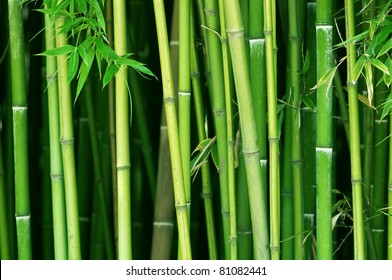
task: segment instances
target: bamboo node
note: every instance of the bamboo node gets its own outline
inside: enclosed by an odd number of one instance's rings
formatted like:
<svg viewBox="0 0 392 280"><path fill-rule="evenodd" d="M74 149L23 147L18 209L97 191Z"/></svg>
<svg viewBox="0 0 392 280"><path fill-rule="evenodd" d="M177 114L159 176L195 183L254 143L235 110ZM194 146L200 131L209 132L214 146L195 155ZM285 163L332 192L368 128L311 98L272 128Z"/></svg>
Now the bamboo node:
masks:
<svg viewBox="0 0 392 280"><path fill-rule="evenodd" d="M227 31L227 34L232 37L242 37L244 34L244 28L239 28L241 29Z"/></svg>
<svg viewBox="0 0 392 280"><path fill-rule="evenodd" d="M212 192L203 192L201 196L202 199L208 199L212 198Z"/></svg>
<svg viewBox="0 0 392 280"><path fill-rule="evenodd" d="M214 16L219 15L219 10L217 9L204 9L204 11L207 17L208 16Z"/></svg>
<svg viewBox="0 0 392 280"><path fill-rule="evenodd" d="M66 139L62 138L60 141L61 144L64 145L73 145L74 143L74 138L70 138Z"/></svg>
<svg viewBox="0 0 392 280"><path fill-rule="evenodd" d="M174 227L174 224L171 222L153 222L153 226L162 227Z"/></svg>
<svg viewBox="0 0 392 280"><path fill-rule="evenodd" d="M266 159L260 159L260 165L263 166L267 166L268 162L268 160Z"/></svg>
<svg viewBox="0 0 392 280"><path fill-rule="evenodd" d="M351 179L351 183L354 184L362 184L362 179Z"/></svg>
<svg viewBox="0 0 392 280"><path fill-rule="evenodd" d="M129 165L117 165L116 168L116 170L120 171L121 170L130 170L131 168L131 166Z"/></svg>
<svg viewBox="0 0 392 280"><path fill-rule="evenodd" d="M63 173L50 173L50 177L53 179L63 179L64 177Z"/></svg>
<svg viewBox="0 0 392 280"><path fill-rule="evenodd" d="M176 102L176 98L174 97L167 97L163 99L164 103L175 103Z"/></svg>
<svg viewBox="0 0 392 280"><path fill-rule="evenodd" d="M196 71L195 71L191 73L191 77L192 79L195 78L199 78L200 76L200 72Z"/></svg>
<svg viewBox="0 0 392 280"><path fill-rule="evenodd" d="M16 214L15 216L16 220L28 220L26 221L30 220L31 216L30 214L26 215L20 215Z"/></svg>
<svg viewBox="0 0 392 280"><path fill-rule="evenodd" d="M230 216L230 211L228 210L223 210L222 208L221 212L222 216Z"/></svg>
<svg viewBox="0 0 392 280"><path fill-rule="evenodd" d="M291 163L294 165L302 165L303 164L303 160L301 159L297 159L299 160L291 160Z"/></svg>
<svg viewBox="0 0 392 280"><path fill-rule="evenodd" d="M180 91L178 92L179 96L191 96L191 92L187 91Z"/></svg>
<svg viewBox="0 0 392 280"><path fill-rule="evenodd" d="M268 137L268 139L270 143L270 144L279 142L279 138L277 137Z"/></svg>
<svg viewBox="0 0 392 280"><path fill-rule="evenodd" d="M391 191L392 191L392 185L388 185L388 190Z"/></svg>
<svg viewBox="0 0 392 280"><path fill-rule="evenodd" d="M175 207L176 210L186 210L187 208L187 204L176 204Z"/></svg>
<svg viewBox="0 0 392 280"><path fill-rule="evenodd" d="M17 105L16 106L12 106L12 110L15 111L23 111L28 109L28 108L27 106Z"/></svg>
<svg viewBox="0 0 392 280"><path fill-rule="evenodd" d="M213 109L213 112L216 117L221 117L226 115L226 110L223 108L217 108Z"/></svg>
<svg viewBox="0 0 392 280"><path fill-rule="evenodd" d="M250 230L241 230L237 231L237 234L240 235L248 235L252 234L252 231Z"/></svg>
<svg viewBox="0 0 392 280"><path fill-rule="evenodd" d="M259 149L255 149L257 150L249 151L245 151L244 149L243 154L244 158L249 158L255 156L259 154Z"/></svg>
<svg viewBox="0 0 392 280"><path fill-rule="evenodd" d="M46 78L48 82L55 81L59 80L58 79L58 75L56 74L50 74L52 75L47 75Z"/></svg>

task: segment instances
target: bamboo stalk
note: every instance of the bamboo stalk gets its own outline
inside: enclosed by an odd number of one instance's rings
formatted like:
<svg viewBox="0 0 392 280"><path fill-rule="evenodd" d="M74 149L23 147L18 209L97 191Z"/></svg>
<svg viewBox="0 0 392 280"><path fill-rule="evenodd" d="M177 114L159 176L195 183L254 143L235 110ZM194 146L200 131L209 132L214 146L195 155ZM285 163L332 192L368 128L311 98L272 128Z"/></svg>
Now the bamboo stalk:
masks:
<svg viewBox="0 0 392 280"><path fill-rule="evenodd" d="M72 112L71 91L70 86L67 80L68 67L66 55L61 55L57 57L59 86L59 98L60 130L60 140L62 153L64 177L66 206L67 222L68 248L68 260L81 259L80 237L77 188L75 167L74 144L73 119ZM56 46L59 47L67 45L67 39L66 34L62 33L63 34L56 33ZM64 23L64 17L59 17L56 21L55 25L57 31Z"/></svg>
<svg viewBox="0 0 392 280"><path fill-rule="evenodd" d="M195 26L194 19L192 19L191 26L191 68L192 86L195 108L195 112L197 125L198 137L199 143L207 138L205 128L205 116L200 75L198 56L195 43ZM215 225L215 220L213 210L212 190L210 168L209 162L207 161L202 165L201 169L202 191L202 195L204 203L206 225L209 257L210 260L215 260L218 258Z"/></svg>
<svg viewBox="0 0 392 280"><path fill-rule="evenodd" d="M388 212L387 210L388 215L387 224L388 228L387 243L387 258L388 260L392 260L392 142L390 139L389 144L389 158L388 183L388 188L387 192L388 198ZM390 114L390 118L389 122L390 126L390 135L392 132L392 114ZM392 89L391 92L392 94Z"/></svg>
<svg viewBox="0 0 392 280"><path fill-rule="evenodd" d="M61 146L59 141L60 137L60 121L59 110L58 87L56 70L57 68L56 57L46 56L46 73L48 97L49 130L50 160L50 174L52 190L52 204L54 248L54 253L55 259L67 259L68 255L67 248L67 231L66 214L65 201L64 178L62 163ZM49 15L45 15L45 35L46 49L52 49L56 46L54 26L50 20Z"/></svg>
<svg viewBox="0 0 392 280"><path fill-rule="evenodd" d="M190 240L188 221L186 207L187 209L186 201L182 168L181 161L181 153L179 149L179 138L177 124L177 118L171 68L170 61L170 55L168 43L165 12L163 2L162 0L154 0L154 11L155 15L161 66L163 87L165 109L169 139L169 144L172 166L173 184L179 236L181 247L181 255L183 259L192 259L191 253Z"/></svg>
<svg viewBox="0 0 392 280"><path fill-rule="evenodd" d="M2 140L2 132L0 135L0 259L5 260L11 259L10 242L9 232L10 232L8 220L7 198L5 181L4 164Z"/></svg>
<svg viewBox="0 0 392 280"><path fill-rule="evenodd" d="M280 200L279 161L279 141L278 128L277 105L276 64L275 51L276 47L275 40L275 23L276 25L274 10L274 1L268 0L264 2L264 28L266 43L266 61L267 83L267 97L268 119L269 160L270 209L270 241L271 259L279 259L280 243Z"/></svg>
<svg viewBox="0 0 392 280"><path fill-rule="evenodd" d="M237 231L236 196L235 185L235 143L232 107L233 92L232 81L232 76L229 49L226 32L226 26L224 13L220 13L220 24L222 51L222 56L224 80L225 103L226 113L227 141L227 158L228 180L229 199L230 223L230 254L231 260L235 260L238 258ZM219 4L220 10L223 10L223 1L219 0Z"/></svg>
<svg viewBox="0 0 392 280"><path fill-rule="evenodd" d="M290 83L290 93L292 97L291 112L292 116L291 123L292 127L291 136L291 145L292 143L291 156L293 185L294 205L294 247L295 259L303 259L303 231L304 227L303 222L303 168L302 150L301 129L301 115L300 110L302 93L301 88L302 53L303 38L300 29L299 17L304 8L299 6L299 1L291 0L293 1L289 1L289 30L290 70L291 75L289 79Z"/></svg>
<svg viewBox="0 0 392 280"><path fill-rule="evenodd" d="M118 223L118 259L132 259L132 246L131 223L131 197L130 186L131 182L130 161L129 134L130 127L129 120L129 101L127 81L127 70L125 66L121 66L115 78L115 86L116 98L115 102L116 134L116 157L117 179L117 193L118 199L117 203ZM126 16L125 1L121 0L113 0L114 24L114 46L116 53L120 56L126 54L127 50L126 37Z"/></svg>
<svg viewBox="0 0 392 280"><path fill-rule="evenodd" d="M209 58L208 62L211 72L209 83L209 90L214 123L217 139L217 146L218 152L220 192L221 202L221 208L223 228L223 240L225 251L225 258L230 260L230 205L228 183L228 174L227 163L228 159L227 150L227 126L225 102L224 81L222 54L222 48L221 41L217 34L220 34L219 15L219 6L217 0L209 0L204 2L204 9L207 29L207 46Z"/></svg>
<svg viewBox="0 0 392 280"><path fill-rule="evenodd" d="M243 151L247 175L252 222L254 246L254 259L270 259L270 253L268 247L269 239L267 221L267 207L264 203L266 200L262 191L262 183L259 151L257 143L256 127L252 105L251 87L249 69L247 64L244 37L244 33L238 1L224 1L224 10L233 66L239 112L241 130L243 137Z"/></svg>
<svg viewBox="0 0 392 280"><path fill-rule="evenodd" d="M361 162L359 126L358 103L358 97L357 86L353 78L353 71L356 61L356 47L354 43L347 43L347 85L349 102L350 146L351 174L352 187L353 203L354 236L354 259L364 259L365 257L364 232L362 206L362 179ZM346 37L348 41L355 36L355 17L354 4L352 0L345 0Z"/></svg>
<svg viewBox="0 0 392 280"><path fill-rule="evenodd" d="M333 144L332 125L333 101L332 88L327 85L317 88L317 124L316 155L316 163L317 209L317 259L332 259L332 204ZM317 73L318 79L332 68L333 61L332 46L333 42L332 23L332 1L326 0L317 2L316 27L317 49Z"/></svg>
<svg viewBox="0 0 392 280"><path fill-rule="evenodd" d="M24 52L24 39L21 1L17 0L8 0L8 6L9 30L11 66L12 107L14 156L15 188L15 211L18 249L18 259L31 259L32 255L30 207L29 175L28 166L28 141L27 104L26 79Z"/></svg>

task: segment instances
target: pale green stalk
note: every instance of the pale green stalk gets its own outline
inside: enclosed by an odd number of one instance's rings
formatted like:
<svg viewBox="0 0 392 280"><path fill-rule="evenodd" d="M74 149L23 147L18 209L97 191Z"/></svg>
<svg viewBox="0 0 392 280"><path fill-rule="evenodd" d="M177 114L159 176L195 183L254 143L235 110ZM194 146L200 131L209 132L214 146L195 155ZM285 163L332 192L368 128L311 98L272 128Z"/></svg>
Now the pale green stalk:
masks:
<svg viewBox="0 0 392 280"><path fill-rule="evenodd" d="M264 3L264 28L266 44L266 61L267 83L267 97L268 119L269 158L269 169L270 205L270 243L271 257L274 261L280 258L280 205L279 152L279 139L278 128L277 105L277 89L275 48L276 48L274 35L275 33L275 28L274 1L270 0L266 0Z"/></svg>
<svg viewBox="0 0 392 280"><path fill-rule="evenodd" d="M116 97L115 101L116 121L116 156L117 178L117 189L118 237L118 259L132 259L132 246L131 223L131 197L130 186L131 182L129 136L130 131L129 114L129 100L127 80L127 70L125 66L121 66L115 78L115 89ZM127 53L126 34L126 9L124 0L113 0L114 27L114 51L120 56Z"/></svg>
<svg viewBox="0 0 392 280"><path fill-rule="evenodd" d="M9 44L11 71L12 110L13 130L14 160L15 198L15 211L17 238L18 259L32 259L31 223L30 202L28 156L28 142L27 97L26 84L24 40L22 10L22 6L23 2L19 0L8 0L9 32Z"/></svg>
<svg viewBox="0 0 392 280"><path fill-rule="evenodd" d="M317 231L317 259L332 259L332 215L333 153L332 117L333 111L333 99L332 88L326 84L317 88L317 128L316 151L316 179L317 195L316 199ZM317 3L316 28L317 48L317 75L318 79L333 67L333 55L332 51L333 37L332 14L332 1L328 0L319 0Z"/></svg>
<svg viewBox="0 0 392 280"><path fill-rule="evenodd" d="M165 10L162 0L154 0L154 9L159 49L163 88L165 110L169 137L169 146L171 158L173 179L173 184L175 200L174 204L176 208L178 230L179 232L179 242L181 245L181 255L183 259L192 259L191 253L189 227L187 215L187 209L181 160L181 152L179 148L179 140L176 109L172 75L171 68L169 47L167 33Z"/></svg>
<svg viewBox="0 0 392 280"><path fill-rule="evenodd" d="M232 104L233 94L232 75L230 59L229 48L227 39L225 18L222 11L220 15L220 25L222 49L222 58L223 66L224 84L227 131L227 157L228 179L229 200L230 218L230 250L231 260L235 260L238 258L237 231L236 195L235 184L235 141L233 121ZM219 6L221 11L223 10L223 1L219 0Z"/></svg>
<svg viewBox="0 0 392 280"><path fill-rule="evenodd" d="M246 56L246 51L244 37L244 33L238 0L230 1L226 0L224 3L224 10L231 53L232 62L236 88L241 130L243 138L243 151L247 175L252 222L254 246L254 259L270 259L270 252L268 248L269 239L267 221L267 205L263 202L267 201L265 195L262 191L262 182L259 151L257 143L256 126L253 110L250 76Z"/></svg>
<svg viewBox="0 0 392 280"><path fill-rule="evenodd" d="M191 155L190 152L191 133L190 116L191 92L190 61L190 17L191 1L187 0L181 0L179 3L179 79L178 88L179 110L179 124L180 146L185 192L187 207L188 218L190 221L191 193L190 162Z"/></svg>
<svg viewBox="0 0 392 280"><path fill-rule="evenodd" d="M206 47L208 50L209 59L208 63L211 71L211 75L208 83L215 130L217 139L218 159L219 164L218 169L219 175L221 208L223 227L223 240L225 251L225 258L230 259L230 206L229 191L228 174L227 135L227 126L225 102L225 96L224 79L222 55L222 46L220 38L218 34L220 34L219 8L217 0L206 0L204 4L205 18L206 19L207 33L206 39L207 43Z"/></svg>
<svg viewBox="0 0 392 280"><path fill-rule="evenodd" d="M81 259L80 236L79 222L77 189L75 165L74 144L73 119L72 111L71 90L70 85L67 80L68 66L67 55L59 55L57 59L58 70L59 102L60 128L60 140L62 153L64 177L67 221L68 251L68 259L74 260ZM56 34L56 46L59 47L67 45L67 35L63 33L61 34ZM64 23L64 18L60 17L56 21L55 26L58 31Z"/></svg>
<svg viewBox="0 0 392 280"><path fill-rule="evenodd" d="M57 69L56 58L51 56L46 56L46 75L47 83L48 105L49 123L50 167L50 174L52 189L52 204L54 247L54 253L55 259L67 259L68 255L67 250L67 234L66 211L65 204L64 181L64 177L62 163L61 146L59 141L60 137L60 121L59 110L58 87L56 69ZM55 33L53 24L50 20L49 15L45 15L45 36L46 48L47 50L55 48Z"/></svg>
<svg viewBox="0 0 392 280"><path fill-rule="evenodd" d="M353 78L353 71L356 61L356 48L355 43L347 43L347 84L349 103L349 114L350 136L350 150L351 174L353 207L354 237L354 260L365 259L365 249L362 204L362 177L361 164L360 141L359 115L358 112L358 96L357 85ZM345 0L346 38L348 41L355 36L355 21L354 0Z"/></svg>

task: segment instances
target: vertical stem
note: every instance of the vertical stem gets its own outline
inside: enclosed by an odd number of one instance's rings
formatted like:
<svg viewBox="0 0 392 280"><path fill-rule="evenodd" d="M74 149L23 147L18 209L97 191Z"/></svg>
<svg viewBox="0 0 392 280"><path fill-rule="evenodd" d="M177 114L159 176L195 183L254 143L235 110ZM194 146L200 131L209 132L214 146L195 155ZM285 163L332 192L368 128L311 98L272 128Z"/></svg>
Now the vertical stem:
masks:
<svg viewBox="0 0 392 280"><path fill-rule="evenodd" d="M317 127L316 152L316 175L317 197L316 209L317 217L317 259L332 259L332 197L333 151L332 123L333 105L333 100L332 87L328 88L326 84L317 89ZM332 24L332 1L326 0L317 1L316 28L317 54L317 73L318 79L324 74L332 68L333 61L332 48L333 39Z"/></svg>
<svg viewBox="0 0 392 280"><path fill-rule="evenodd" d="M26 80L24 52L24 40L22 10L22 1L18 0L8 0L10 49L12 100L14 158L15 192L15 211L18 249L18 259L32 259L30 207L29 175L28 166L28 137L27 114L27 103Z"/></svg>
<svg viewBox="0 0 392 280"><path fill-rule="evenodd" d="M67 233L66 212L65 201L64 178L62 162L61 147L59 140L60 138L60 126L59 105L58 90L57 75L56 71L57 67L56 58L51 56L46 56L46 67L47 89L48 98L49 122L50 168L50 173L52 189L53 232L54 240L54 249L55 259L67 259L68 255L67 248ZM49 15L45 15L45 31L46 49L48 50L56 47L54 25L50 21Z"/></svg>
<svg viewBox="0 0 392 280"><path fill-rule="evenodd" d="M352 192L353 198L353 209L354 231L354 257L356 260L365 258L365 250L362 205L362 177L361 164L360 141L360 133L358 107L358 95L357 86L353 78L353 72L356 61L356 48L355 43L347 43L347 83L349 102L349 114L350 136L350 149L351 171ZM346 38L348 41L355 36L355 13L353 0L345 0Z"/></svg>
<svg viewBox="0 0 392 280"><path fill-rule="evenodd" d="M303 259L303 231L304 227L303 222L303 162L302 158L301 127L301 116L300 111L301 101L301 81L302 59L302 48L303 38L299 29L300 27L299 16L303 9L299 5L299 1L293 0L289 2L289 40L290 62L290 92L292 102L292 106L290 111L292 115L291 122L292 127L291 136L291 142L292 146L291 153L292 175L293 182L294 208L294 247L295 259Z"/></svg>
<svg viewBox="0 0 392 280"><path fill-rule="evenodd" d="M75 167L74 146L73 118L72 113L71 91L69 83L67 81L67 76L68 68L66 55L62 55L57 58L58 67L59 83L58 82L59 90L60 140L62 153L64 173L65 195L66 203L67 221L68 243L68 259L81 259L80 240L77 187ZM68 44L66 34L56 34L56 42L57 48ZM60 17L56 22L56 29L59 29L64 23L64 18Z"/></svg>
<svg viewBox="0 0 392 280"><path fill-rule="evenodd" d="M131 197L130 186L131 182L130 175L130 151L129 132L130 128L129 119L129 101L127 79L127 70L125 66L121 67L115 78L115 86L116 98L115 102L116 134L116 164L117 172L118 224L118 259L132 259L131 214ZM126 35L126 9L124 0L113 0L114 24L114 49L119 56L127 54Z"/></svg>
<svg viewBox="0 0 392 280"><path fill-rule="evenodd" d="M270 259L270 253L268 247L269 239L267 221L267 207L264 203L266 199L263 192L260 163L259 149L257 143L256 126L252 104L251 87L248 63L246 57L246 51L244 37L244 31L241 19L241 15L238 0L230 1L226 0L224 3L224 10L231 53L236 89L238 104L241 129L243 138L243 151L248 183L254 243L254 259Z"/></svg>
<svg viewBox="0 0 392 280"><path fill-rule="evenodd" d="M227 140L227 158L228 180L230 223L230 257L232 261L238 258L237 231L236 197L235 186L235 158L234 151L235 141L233 127L232 98L232 92L233 92L231 80L232 76L230 69L230 61L229 50L226 31L225 15L222 11L220 14L220 29L222 48L222 59L223 65L224 85L226 114ZM224 10L222 0L219 0L219 6L221 11Z"/></svg>
<svg viewBox="0 0 392 280"><path fill-rule="evenodd" d="M388 215L388 224L387 251L387 258L388 260L392 260L392 142L390 139L389 144L389 160L388 181L388 191L387 189L388 197L388 205L387 203L388 209L387 213ZM392 134L392 114L390 114L389 127L390 125L390 134ZM392 89L391 91L390 95L391 93L392 95Z"/></svg>
<svg viewBox="0 0 392 280"><path fill-rule="evenodd" d="M275 260L279 259L280 247L280 206L279 157L279 141L278 128L277 105L277 96L275 46L274 36L275 32L274 25L275 27L274 1L270 0L266 0L264 3L264 19L266 46L266 61L267 83L267 97L268 119L269 158L269 164L270 170L269 175L270 197L270 240L271 258Z"/></svg>
<svg viewBox="0 0 392 280"><path fill-rule="evenodd" d="M4 166L4 162L2 140L1 129L0 132L0 259L5 260L11 259L11 257L9 231L8 215L6 191L5 179Z"/></svg>
<svg viewBox="0 0 392 280"><path fill-rule="evenodd" d="M164 4L162 0L154 0L154 11L155 15L161 66L163 87L164 101L169 139L169 145L171 158L173 179L173 184L179 236L181 247L181 255L183 259L192 259L191 252L186 200L185 195L184 182L181 161L181 152L179 148L179 141L177 116L175 104L175 100L170 60L170 56L167 32Z"/></svg>
<svg viewBox="0 0 392 280"><path fill-rule="evenodd" d="M205 116L203 100L202 90L198 60L198 56L194 40L195 38L195 26L193 18L191 24L191 68L192 86L195 108L198 136L199 142L200 142L206 139L205 122ZM209 259L214 260L218 259L217 252L217 243L215 229L215 225L213 209L212 190L210 168L209 162L205 162L201 167L202 187L202 195L204 203L208 245Z"/></svg>

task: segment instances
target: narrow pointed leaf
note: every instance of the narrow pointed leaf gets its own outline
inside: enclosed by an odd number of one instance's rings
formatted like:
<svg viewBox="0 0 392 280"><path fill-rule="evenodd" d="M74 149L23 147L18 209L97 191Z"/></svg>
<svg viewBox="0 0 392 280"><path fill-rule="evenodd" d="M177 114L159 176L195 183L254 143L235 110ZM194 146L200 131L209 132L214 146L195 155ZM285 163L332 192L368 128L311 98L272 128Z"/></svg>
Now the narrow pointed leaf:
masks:
<svg viewBox="0 0 392 280"><path fill-rule="evenodd" d="M72 52L69 59L68 68L67 79L68 83L70 83L76 75L78 70L79 62L79 55L77 51L76 50Z"/></svg>

